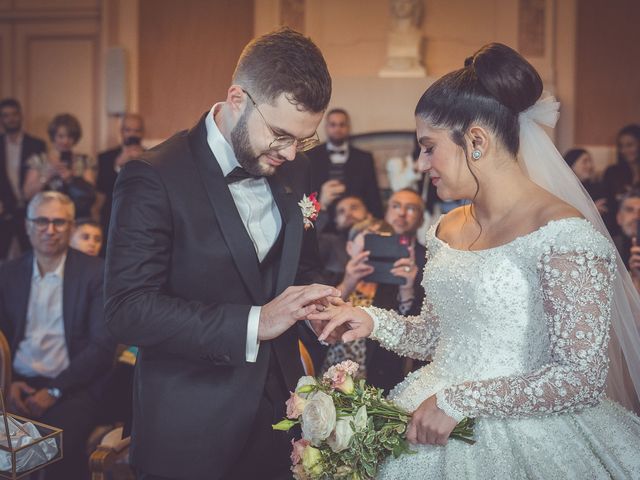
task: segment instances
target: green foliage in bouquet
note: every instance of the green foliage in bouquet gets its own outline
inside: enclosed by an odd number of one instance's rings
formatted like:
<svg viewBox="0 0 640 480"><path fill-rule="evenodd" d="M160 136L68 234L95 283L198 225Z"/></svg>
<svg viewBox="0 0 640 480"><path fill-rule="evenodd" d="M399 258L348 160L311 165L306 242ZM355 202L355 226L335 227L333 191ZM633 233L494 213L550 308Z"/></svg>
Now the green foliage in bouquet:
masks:
<svg viewBox="0 0 640 480"><path fill-rule="evenodd" d="M287 431L295 425L300 424L302 428L303 438L292 442L292 471L296 480L318 480L339 479L362 480L374 478L379 464L390 455L396 456L413 453L404 435L412 415L384 398L382 390L366 384L364 380L354 382L353 377L358 370L358 363L346 361L330 368L321 379L302 377L287 403L287 418L272 427L277 430ZM473 444L473 419L464 419L452 432L451 437Z"/></svg>

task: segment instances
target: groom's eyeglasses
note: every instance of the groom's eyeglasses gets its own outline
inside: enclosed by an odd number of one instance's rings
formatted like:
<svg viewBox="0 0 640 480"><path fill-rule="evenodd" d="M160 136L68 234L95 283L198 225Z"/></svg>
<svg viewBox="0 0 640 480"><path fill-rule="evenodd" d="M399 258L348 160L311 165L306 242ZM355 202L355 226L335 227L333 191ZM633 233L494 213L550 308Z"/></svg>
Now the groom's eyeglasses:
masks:
<svg viewBox="0 0 640 480"><path fill-rule="evenodd" d="M267 121L259 109L258 106L252 97L246 90L242 89L242 90L250 100L265 124L274 137L274 140L269 145L268 149L276 151L285 149L294 144L296 145L296 151L301 152L307 151L319 144L320 140L317 131L311 136L306 138L300 139L290 135L278 135Z"/></svg>

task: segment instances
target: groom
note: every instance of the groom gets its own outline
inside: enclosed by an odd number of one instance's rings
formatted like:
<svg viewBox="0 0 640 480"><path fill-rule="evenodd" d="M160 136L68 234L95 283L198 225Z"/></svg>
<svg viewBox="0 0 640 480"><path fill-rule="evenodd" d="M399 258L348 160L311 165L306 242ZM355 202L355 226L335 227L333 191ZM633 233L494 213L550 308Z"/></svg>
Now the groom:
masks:
<svg viewBox="0 0 640 480"><path fill-rule="evenodd" d="M337 293L333 288L311 283L319 270L317 244L313 228L306 229L299 201L310 192L309 160L299 153L317 144L317 128L331 95L331 80L321 52L309 39L291 30L284 29L253 40L242 52L224 102L215 104L191 130L183 131L123 167L116 183L107 252L106 283L106 317L109 328L119 342L141 347L136 367L131 458L139 479L267 479L290 478L288 437L270 427L284 416L284 403L303 372L299 356L296 323L318 308L313 302Z"/></svg>

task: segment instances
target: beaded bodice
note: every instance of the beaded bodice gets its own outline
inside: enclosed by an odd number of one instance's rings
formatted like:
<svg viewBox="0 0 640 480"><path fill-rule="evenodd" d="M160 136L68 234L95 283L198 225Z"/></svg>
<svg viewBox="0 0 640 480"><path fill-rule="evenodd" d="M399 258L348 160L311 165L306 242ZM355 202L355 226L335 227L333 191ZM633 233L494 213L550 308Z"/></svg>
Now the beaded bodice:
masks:
<svg viewBox="0 0 640 480"><path fill-rule="evenodd" d="M433 358L430 364L407 377L391 394L391 398L412 412L428 397L437 395L438 406L454 418L485 416L516 417L564 411L598 403L603 395L608 363L607 350L615 259L613 246L584 219L570 218L551 222L537 230L502 246L481 251L464 251L453 249L436 237L436 224L427 233L427 261L423 280L426 296L421 316L403 317L396 313L371 307L365 308L374 318L375 327L372 336L385 347L401 354L420 359Z"/></svg>

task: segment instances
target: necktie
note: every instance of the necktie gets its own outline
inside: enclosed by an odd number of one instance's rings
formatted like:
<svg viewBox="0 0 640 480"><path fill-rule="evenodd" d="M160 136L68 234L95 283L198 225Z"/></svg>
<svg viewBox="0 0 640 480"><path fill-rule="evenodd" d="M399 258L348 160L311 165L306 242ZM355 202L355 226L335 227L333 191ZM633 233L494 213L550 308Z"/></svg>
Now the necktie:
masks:
<svg viewBox="0 0 640 480"><path fill-rule="evenodd" d="M227 184L231 184L245 179L252 178L256 179L261 177L251 174L241 167L235 167L225 178Z"/></svg>

